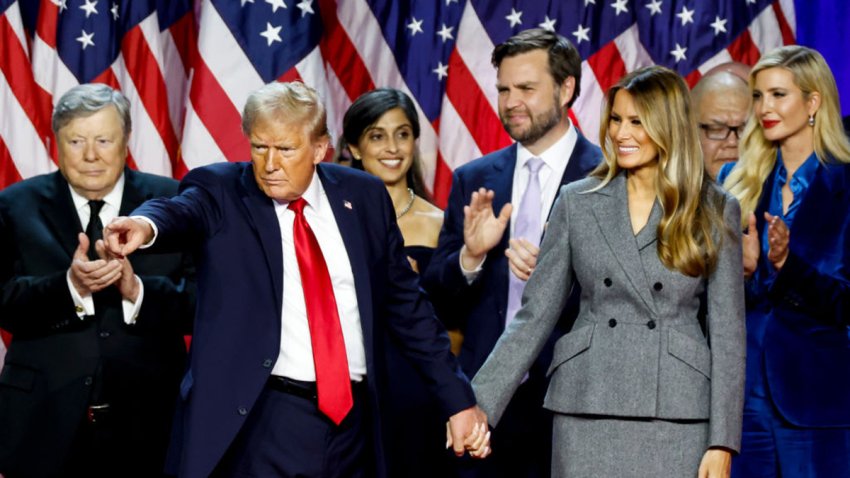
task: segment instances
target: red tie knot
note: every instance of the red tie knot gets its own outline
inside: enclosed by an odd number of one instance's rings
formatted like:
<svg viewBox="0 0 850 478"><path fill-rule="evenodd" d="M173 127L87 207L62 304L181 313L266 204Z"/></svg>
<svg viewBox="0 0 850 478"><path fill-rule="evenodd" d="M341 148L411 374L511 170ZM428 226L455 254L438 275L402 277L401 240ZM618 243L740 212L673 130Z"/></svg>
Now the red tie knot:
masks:
<svg viewBox="0 0 850 478"><path fill-rule="evenodd" d="M303 214L303 209L308 203L301 197L289 203L288 208L296 213L296 215Z"/></svg>

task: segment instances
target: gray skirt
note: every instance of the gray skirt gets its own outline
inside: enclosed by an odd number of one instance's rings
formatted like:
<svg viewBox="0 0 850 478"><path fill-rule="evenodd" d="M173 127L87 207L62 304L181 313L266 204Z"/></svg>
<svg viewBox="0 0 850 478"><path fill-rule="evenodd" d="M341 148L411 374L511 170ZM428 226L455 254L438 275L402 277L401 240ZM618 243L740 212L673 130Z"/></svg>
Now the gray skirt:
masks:
<svg viewBox="0 0 850 478"><path fill-rule="evenodd" d="M553 423L553 447L552 478L603 478L610 477L625 478L634 477L695 478L702 458L707 448L708 438L708 421L672 421L653 419L633 419L617 417L595 417L555 414Z"/></svg>

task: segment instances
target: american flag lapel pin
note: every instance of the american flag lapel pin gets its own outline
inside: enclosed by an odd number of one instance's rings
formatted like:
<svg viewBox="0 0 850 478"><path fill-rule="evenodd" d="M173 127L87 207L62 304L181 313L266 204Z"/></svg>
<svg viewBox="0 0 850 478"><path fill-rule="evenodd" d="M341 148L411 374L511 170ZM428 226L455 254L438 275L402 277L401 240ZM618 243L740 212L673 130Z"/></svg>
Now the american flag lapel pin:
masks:
<svg viewBox="0 0 850 478"><path fill-rule="evenodd" d="M345 200L343 202L344 207L350 210L352 210L353 209L351 201Z"/></svg>

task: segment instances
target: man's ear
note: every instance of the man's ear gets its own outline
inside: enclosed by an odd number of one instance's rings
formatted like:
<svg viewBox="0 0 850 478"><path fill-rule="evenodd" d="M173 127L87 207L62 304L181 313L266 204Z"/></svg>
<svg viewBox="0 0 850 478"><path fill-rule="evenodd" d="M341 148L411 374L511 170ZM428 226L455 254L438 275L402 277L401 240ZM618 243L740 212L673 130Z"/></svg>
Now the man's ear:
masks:
<svg viewBox="0 0 850 478"><path fill-rule="evenodd" d="M560 107L565 108L568 103L569 104L573 97L575 90L575 77L569 76L560 84L560 96L561 102Z"/></svg>
<svg viewBox="0 0 850 478"><path fill-rule="evenodd" d="M314 150L314 155L313 164L316 165L322 162L326 156L328 150L329 144L329 139L326 137L318 140L313 144Z"/></svg>

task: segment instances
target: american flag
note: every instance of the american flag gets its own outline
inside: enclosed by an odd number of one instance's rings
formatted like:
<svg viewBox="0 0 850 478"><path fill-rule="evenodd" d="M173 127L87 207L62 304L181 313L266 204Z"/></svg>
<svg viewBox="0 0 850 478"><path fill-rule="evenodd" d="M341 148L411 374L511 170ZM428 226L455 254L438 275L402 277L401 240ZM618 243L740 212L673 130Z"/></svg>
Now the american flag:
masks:
<svg viewBox="0 0 850 478"><path fill-rule="evenodd" d="M753 64L763 52L795 40L794 0L400 0L41 0L33 28L25 28L19 0L0 0L0 186L55 169L55 149L49 125L52 103L70 87L82 82L104 82L123 91L132 102L131 167L180 178L190 168L219 161L247 160L249 147L240 130L240 112L249 93L266 82L300 79L318 90L327 103L332 134L339 137L342 114L358 95L379 85L407 91L417 104L422 130L420 144L426 180L431 185L438 205L443 205L450 187L451 171L461 164L511 143L497 116L496 73L489 61L494 46L521 30L538 26L559 32L575 44L584 59L580 95L570 115L591 140L596 141L603 92L628 71L655 63L675 69L693 85L710 67L732 60Z"/></svg>

